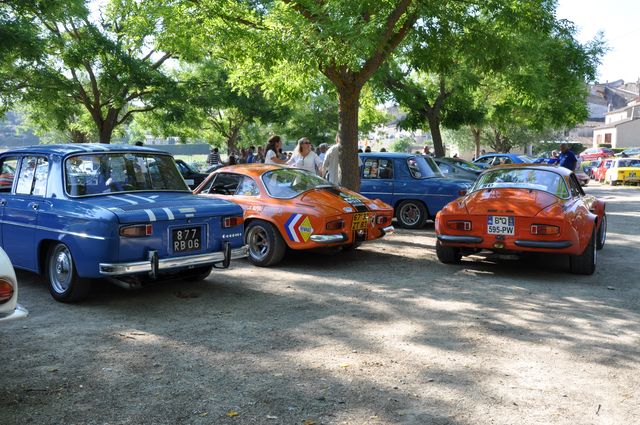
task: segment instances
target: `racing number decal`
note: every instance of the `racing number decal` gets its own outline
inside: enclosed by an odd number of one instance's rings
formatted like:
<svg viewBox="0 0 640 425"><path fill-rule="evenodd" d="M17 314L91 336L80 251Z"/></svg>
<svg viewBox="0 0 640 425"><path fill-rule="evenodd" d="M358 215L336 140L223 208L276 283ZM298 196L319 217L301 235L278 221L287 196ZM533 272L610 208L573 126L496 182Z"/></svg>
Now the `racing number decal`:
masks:
<svg viewBox="0 0 640 425"><path fill-rule="evenodd" d="M314 229L311 224L309 217L301 214L293 214L288 219L285 224L285 228L288 236L292 241L297 242L307 242L312 234Z"/></svg>

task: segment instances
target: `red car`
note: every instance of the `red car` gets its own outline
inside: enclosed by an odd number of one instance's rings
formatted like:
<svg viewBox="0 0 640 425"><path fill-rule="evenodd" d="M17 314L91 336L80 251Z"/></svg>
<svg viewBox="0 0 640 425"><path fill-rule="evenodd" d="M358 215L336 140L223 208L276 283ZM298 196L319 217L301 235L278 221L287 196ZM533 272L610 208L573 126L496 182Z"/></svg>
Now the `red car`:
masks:
<svg viewBox="0 0 640 425"><path fill-rule="evenodd" d="M604 202L584 193L574 174L563 167L526 164L493 168L481 174L467 195L449 203L436 215L435 228L437 237L436 250L439 260L444 263L458 263L463 255L471 255L483 250L507 254L532 252L569 255L571 272L578 274L593 274L596 267L597 251L605 245L607 224Z"/></svg>
<svg viewBox="0 0 640 425"><path fill-rule="evenodd" d="M590 160L604 158L608 157L612 157L616 154L614 151L608 148L599 147L597 148L591 148L584 151L580 153L579 157L583 160Z"/></svg>
<svg viewBox="0 0 640 425"><path fill-rule="evenodd" d="M611 167L614 158L604 159L600 160L598 164L592 169L593 178L599 182L604 182L607 170Z"/></svg>

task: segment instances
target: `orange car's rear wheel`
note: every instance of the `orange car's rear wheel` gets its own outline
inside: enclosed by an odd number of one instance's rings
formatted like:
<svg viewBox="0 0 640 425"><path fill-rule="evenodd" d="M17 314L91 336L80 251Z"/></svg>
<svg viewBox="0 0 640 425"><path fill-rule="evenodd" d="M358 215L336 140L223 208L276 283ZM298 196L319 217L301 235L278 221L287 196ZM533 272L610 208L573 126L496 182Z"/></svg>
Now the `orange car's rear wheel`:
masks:
<svg viewBox="0 0 640 425"><path fill-rule="evenodd" d="M459 248L446 246L444 245L438 240L436 243L436 253L438 258L442 263L447 264L456 264L460 263L462 255Z"/></svg>
<svg viewBox="0 0 640 425"><path fill-rule="evenodd" d="M596 267L597 255L596 232L594 227L590 240L582 254L573 256L570 256L570 269L573 274L592 275L595 271Z"/></svg>
<svg viewBox="0 0 640 425"><path fill-rule="evenodd" d="M606 214L603 214L597 234L596 249L601 250L604 246L606 241L607 223L607 218Z"/></svg>
<svg viewBox="0 0 640 425"><path fill-rule="evenodd" d="M280 262L286 253L286 245L280 234L277 230L271 223L261 220L255 220L250 222L245 231L245 242L248 246L248 258L251 263L257 266L266 267L274 265Z"/></svg>

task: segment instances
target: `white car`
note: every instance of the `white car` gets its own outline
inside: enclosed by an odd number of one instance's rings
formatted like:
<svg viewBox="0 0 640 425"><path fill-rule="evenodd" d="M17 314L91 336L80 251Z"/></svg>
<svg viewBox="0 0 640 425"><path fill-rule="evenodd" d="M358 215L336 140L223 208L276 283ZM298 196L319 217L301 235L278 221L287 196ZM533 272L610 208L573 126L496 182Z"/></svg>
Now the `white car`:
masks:
<svg viewBox="0 0 640 425"><path fill-rule="evenodd" d="M28 315L28 311L23 307L17 303L18 289L17 281L13 266L7 255L1 247L0 249L0 322L23 318Z"/></svg>

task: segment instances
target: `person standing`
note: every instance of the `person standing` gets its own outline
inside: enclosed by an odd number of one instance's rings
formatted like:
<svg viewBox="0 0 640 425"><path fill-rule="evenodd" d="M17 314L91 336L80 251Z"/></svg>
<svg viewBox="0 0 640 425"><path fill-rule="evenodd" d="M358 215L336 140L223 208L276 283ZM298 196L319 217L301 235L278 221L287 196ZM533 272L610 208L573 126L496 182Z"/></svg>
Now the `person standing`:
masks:
<svg viewBox="0 0 640 425"><path fill-rule="evenodd" d="M560 152L558 160L559 165L572 171L576 171L575 170L577 163L577 159L575 155L569 148L568 143L561 143L560 148Z"/></svg>
<svg viewBox="0 0 640 425"><path fill-rule="evenodd" d="M311 148L311 143L308 138L304 137L299 139L297 145L294 150L292 157L287 163L289 165L312 172L317 175L323 175L322 168L323 164L321 159L319 157Z"/></svg>
<svg viewBox="0 0 640 425"><path fill-rule="evenodd" d="M254 157L254 163L264 163L264 150L262 146L258 146L257 151L257 152Z"/></svg>
<svg viewBox="0 0 640 425"><path fill-rule="evenodd" d="M281 150L282 142L281 138L277 135L272 135L268 140L267 145L265 149L265 159L264 163L267 164L284 165L287 161L279 158L278 155Z"/></svg>
<svg viewBox="0 0 640 425"><path fill-rule="evenodd" d="M321 160L324 161L324 160L328 146L326 143L323 143L319 145L318 150L319 151L318 155Z"/></svg>
<svg viewBox="0 0 640 425"><path fill-rule="evenodd" d="M341 180L340 157L341 146L339 134L337 134L335 139L336 143L327 150L325 156L322 168L323 168L325 175L324 177L332 183L338 185L339 185Z"/></svg>
<svg viewBox="0 0 640 425"><path fill-rule="evenodd" d="M216 165L220 163L220 158L219 151L217 147L213 148L212 148L207 158L207 164L211 166L212 165Z"/></svg>
<svg viewBox="0 0 640 425"><path fill-rule="evenodd" d="M250 164L255 162L255 158L254 151L255 153L255 148L254 146L250 146L247 151L246 163Z"/></svg>

